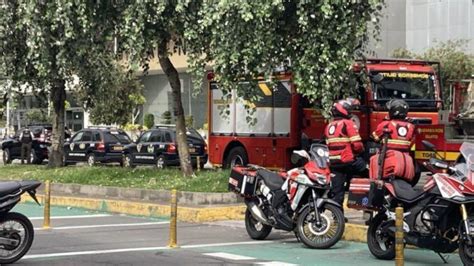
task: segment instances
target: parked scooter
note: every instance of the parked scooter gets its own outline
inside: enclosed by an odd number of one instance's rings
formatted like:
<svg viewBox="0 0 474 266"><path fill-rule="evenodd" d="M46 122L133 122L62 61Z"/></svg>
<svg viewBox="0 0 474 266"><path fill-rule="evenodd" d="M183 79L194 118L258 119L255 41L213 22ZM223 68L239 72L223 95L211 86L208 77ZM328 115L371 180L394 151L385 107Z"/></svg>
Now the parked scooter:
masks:
<svg viewBox="0 0 474 266"><path fill-rule="evenodd" d="M35 194L36 194L36 190L42 183L35 181L22 181L18 182L4 182L0 183L0 265L13 263L22 258L29 250L32 244L34 236L34 229L30 220L22 214L10 211L20 200L22 194L27 193L39 204Z"/></svg>
<svg viewBox="0 0 474 266"><path fill-rule="evenodd" d="M366 189L367 197L356 196L363 188L362 182L355 181L350 192L350 206L358 206L364 209L375 210L377 214L370 220L367 235L367 241L370 252L379 259L392 260L395 256L395 208L400 205L404 207L404 222L403 227L405 234L404 240L406 244L412 245L432 250L437 253L444 262L447 261L441 253L450 253L458 249L460 257L464 265L474 265L474 143L462 143L460 150L462 158L452 167L445 161L432 157L424 166L432 172L422 189L414 189L409 182L395 176L385 177L381 180L369 180L370 184ZM426 147L436 153L434 146L426 141L422 141ZM359 205L356 199L360 199Z"/></svg>
<svg viewBox="0 0 474 266"><path fill-rule="evenodd" d="M329 154L326 145L313 144L310 149L310 154L303 150L293 152L291 159L293 164L300 166L285 172L275 173L258 166L252 165L248 167L237 166L233 168L229 182L229 190L236 192L245 198L247 209L245 215L245 224L248 235L253 239L262 240L266 238L273 228L288 231L295 231L296 236L307 246L311 248L329 248L340 240L344 231L345 223L343 214L339 205L327 197L330 189L331 174L329 168Z"/></svg>

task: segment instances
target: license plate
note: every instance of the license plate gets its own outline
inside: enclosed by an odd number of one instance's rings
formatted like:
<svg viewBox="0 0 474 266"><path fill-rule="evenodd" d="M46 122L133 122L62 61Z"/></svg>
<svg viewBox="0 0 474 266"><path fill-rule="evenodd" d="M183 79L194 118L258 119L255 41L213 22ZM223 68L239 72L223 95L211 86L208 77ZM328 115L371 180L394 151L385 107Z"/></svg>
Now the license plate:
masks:
<svg viewBox="0 0 474 266"><path fill-rule="evenodd" d="M118 151L122 151L123 149L123 147L121 146L117 146L113 147L113 150Z"/></svg>
<svg viewBox="0 0 474 266"><path fill-rule="evenodd" d="M192 153L194 153L196 151L195 148L189 148L189 152Z"/></svg>

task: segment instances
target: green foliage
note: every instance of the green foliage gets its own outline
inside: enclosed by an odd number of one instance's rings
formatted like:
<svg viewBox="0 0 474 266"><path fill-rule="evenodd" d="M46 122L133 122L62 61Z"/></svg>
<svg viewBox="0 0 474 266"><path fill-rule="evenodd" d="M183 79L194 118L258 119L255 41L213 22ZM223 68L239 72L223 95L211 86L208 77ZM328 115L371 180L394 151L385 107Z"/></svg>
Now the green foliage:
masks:
<svg viewBox="0 0 474 266"><path fill-rule="evenodd" d="M29 123L51 123L52 121L52 119L51 118L45 110L37 109L30 109L25 115Z"/></svg>
<svg viewBox="0 0 474 266"><path fill-rule="evenodd" d="M446 42L440 42L428 49L423 53L416 53L404 49L400 49L393 51L392 56L398 58L402 57L407 58L413 58L434 61L439 61L441 65L441 81L443 85L444 91L443 90L444 95L449 95L449 90L448 80L464 79L471 78L471 76L474 72L474 55L467 54L464 49L468 41L466 40L451 40ZM448 96L443 98L447 100Z"/></svg>
<svg viewBox="0 0 474 266"><path fill-rule="evenodd" d="M186 127L193 127L194 125L194 119L192 115L188 115L190 116L186 116L185 119L185 123Z"/></svg>
<svg viewBox="0 0 474 266"><path fill-rule="evenodd" d="M348 93L347 79L350 74L349 70L354 58L367 39L369 32L368 26L373 20L376 24L384 1L371 0L351 1L289 0L291 1L221 1L217 3L210 1L204 1L199 11L186 17L184 34L186 41L186 50L190 58L190 65L197 81L201 81L205 65L211 63L216 74L216 80L228 95L231 88L238 88L238 95L252 101L258 98L253 86L241 86L238 82L241 78L250 79L260 76L269 79L275 69L287 61L291 62L291 67L299 92L307 96L312 100L321 99L324 107L328 108L334 99ZM195 88L201 88L198 83ZM378 30L377 24L373 29Z"/></svg>
<svg viewBox="0 0 474 266"><path fill-rule="evenodd" d="M170 190L174 188L180 191L209 192L227 192L229 171L205 171L197 172L195 177L191 179L182 176L179 169L167 169L158 171L152 168L141 168L129 169L117 167L67 167L59 169L48 169L43 166L21 165L1 166L0 177L3 180L50 180L55 183L67 183L102 186L108 186L132 188L159 189Z"/></svg>
<svg viewBox="0 0 474 266"><path fill-rule="evenodd" d="M163 112L163 113L161 117L161 123L164 124L171 124L172 116L171 117L171 113L170 111L167 111Z"/></svg>
<svg viewBox="0 0 474 266"><path fill-rule="evenodd" d="M118 63L110 65L111 69L107 70L111 72L109 76L102 77L103 81L102 82L103 86L97 87L94 91L82 90L79 98L86 103L90 108L90 113L91 121L96 124L114 124L124 125L129 122L132 114L132 110L144 104L145 100L144 96L142 94L143 86L139 80L135 78L132 72L127 72Z"/></svg>
<svg viewBox="0 0 474 266"><path fill-rule="evenodd" d="M152 128L154 125L154 115L150 113L149 113L145 115L144 120L144 126L148 128Z"/></svg>

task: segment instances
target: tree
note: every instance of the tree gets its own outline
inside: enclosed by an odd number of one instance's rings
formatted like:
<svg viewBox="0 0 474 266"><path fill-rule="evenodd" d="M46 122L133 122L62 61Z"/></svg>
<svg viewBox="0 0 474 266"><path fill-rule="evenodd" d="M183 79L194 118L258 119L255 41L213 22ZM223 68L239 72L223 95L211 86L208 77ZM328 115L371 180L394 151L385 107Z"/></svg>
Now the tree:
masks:
<svg viewBox="0 0 474 266"><path fill-rule="evenodd" d="M444 95L449 95L449 87L448 80L465 79L469 79L474 72L474 56L467 53L463 49L466 45L468 41L466 40L450 40L445 42L440 42L421 53L417 53L404 49L397 49L392 52L392 56L396 58L413 58L432 61L436 61L440 62L441 70L441 83L443 84L444 92L443 90ZM448 96L443 98L447 100Z"/></svg>
<svg viewBox="0 0 474 266"><path fill-rule="evenodd" d="M150 129L154 126L154 115L150 113L149 113L145 115L144 120L144 126Z"/></svg>
<svg viewBox="0 0 474 266"><path fill-rule="evenodd" d="M231 88L238 88L238 95L251 101L259 98L252 87L240 86L239 80L250 79L263 75L267 78L271 77L275 68L281 66L283 62L290 61L297 85L300 92L312 99L322 99L325 106L329 107L334 98L348 92L347 86L341 86L349 74L355 51L360 50L367 38L368 22L377 18L382 7L382 0L340 1L300 0L278 1L214 1L184 0L183 1L135 2L126 6L120 33L124 42L123 46L129 55L130 62L136 66L140 64L146 71L150 60L157 54L158 60L171 85L176 119L177 139L182 171L186 175L191 175L192 171L186 139L184 112L182 108L179 75L169 58L169 53L179 51L188 54L190 66L197 82L195 87L199 90L206 64L211 63L216 74L216 79L228 96Z"/></svg>
<svg viewBox="0 0 474 266"><path fill-rule="evenodd" d="M109 68L112 38L116 28L112 23L119 11L112 1L70 1L66 0L46 1L24 1L4 0L0 5L0 64L4 70L6 76L18 87L29 87L36 91L45 91L49 95L53 108L53 125L52 150L49 160L49 166L54 167L62 165L64 134L64 122L66 91L66 86L91 92L102 85L102 78Z"/></svg>

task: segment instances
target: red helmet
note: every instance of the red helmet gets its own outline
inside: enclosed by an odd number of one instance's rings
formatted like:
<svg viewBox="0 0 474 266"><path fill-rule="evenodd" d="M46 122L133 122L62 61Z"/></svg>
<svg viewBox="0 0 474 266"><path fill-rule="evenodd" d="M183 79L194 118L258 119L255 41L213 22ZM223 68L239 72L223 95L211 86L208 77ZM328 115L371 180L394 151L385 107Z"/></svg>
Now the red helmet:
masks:
<svg viewBox="0 0 474 266"><path fill-rule="evenodd" d="M350 101L346 100L340 100L336 102L335 102L332 107L331 109L331 113L333 117L336 117L349 118L350 114L350 113L352 110L352 105Z"/></svg>

